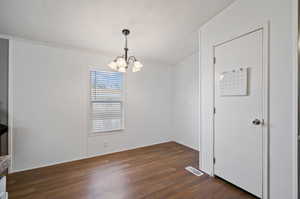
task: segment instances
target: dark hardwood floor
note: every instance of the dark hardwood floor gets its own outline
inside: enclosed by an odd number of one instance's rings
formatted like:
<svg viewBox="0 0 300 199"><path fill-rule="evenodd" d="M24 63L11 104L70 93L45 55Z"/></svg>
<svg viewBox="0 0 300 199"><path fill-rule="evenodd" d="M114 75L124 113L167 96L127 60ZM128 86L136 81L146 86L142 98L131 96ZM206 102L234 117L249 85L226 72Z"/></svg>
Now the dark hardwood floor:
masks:
<svg viewBox="0 0 300 199"><path fill-rule="evenodd" d="M173 142L166 143L108 155L42 168L23 172L15 173L8 176L8 190L10 199L143 199L231 199L253 199L254 197L221 180L204 175L200 177L195 176L185 170L185 166L191 165L197 168L198 162L198 152Z"/></svg>

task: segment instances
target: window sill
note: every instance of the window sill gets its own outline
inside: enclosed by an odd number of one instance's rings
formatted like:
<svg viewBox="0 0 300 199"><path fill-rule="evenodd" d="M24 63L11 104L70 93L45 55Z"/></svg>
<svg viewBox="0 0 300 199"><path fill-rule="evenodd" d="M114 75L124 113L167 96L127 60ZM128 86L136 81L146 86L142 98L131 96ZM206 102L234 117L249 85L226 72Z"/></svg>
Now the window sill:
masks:
<svg viewBox="0 0 300 199"><path fill-rule="evenodd" d="M88 135L88 137L102 136L113 135L121 133L123 133L125 129L124 128L122 129L118 129L106 131L94 132L90 132Z"/></svg>

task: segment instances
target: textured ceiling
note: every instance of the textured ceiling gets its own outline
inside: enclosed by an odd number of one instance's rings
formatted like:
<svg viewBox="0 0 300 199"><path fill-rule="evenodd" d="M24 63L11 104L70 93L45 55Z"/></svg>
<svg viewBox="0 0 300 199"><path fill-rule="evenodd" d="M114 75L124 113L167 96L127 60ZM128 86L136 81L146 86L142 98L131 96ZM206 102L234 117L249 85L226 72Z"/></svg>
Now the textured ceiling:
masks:
<svg viewBox="0 0 300 199"><path fill-rule="evenodd" d="M182 59L196 51L198 46L197 37L197 29L206 22L234 1L235 0L122 0L0 0L0 33L4 33L23 38L88 49L104 52L108 54L117 55L121 54L124 43L120 30L126 27L130 29L129 42L130 54L134 54L141 59L153 60L171 64L175 64Z"/></svg>

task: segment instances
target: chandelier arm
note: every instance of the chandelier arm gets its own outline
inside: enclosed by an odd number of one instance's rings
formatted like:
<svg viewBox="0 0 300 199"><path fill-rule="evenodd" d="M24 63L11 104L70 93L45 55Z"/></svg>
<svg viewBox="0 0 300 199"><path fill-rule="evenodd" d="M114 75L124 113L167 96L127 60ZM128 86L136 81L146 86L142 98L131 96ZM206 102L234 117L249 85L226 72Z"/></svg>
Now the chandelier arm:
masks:
<svg viewBox="0 0 300 199"><path fill-rule="evenodd" d="M133 56L131 56L128 58L128 62L132 61L132 63L138 60Z"/></svg>
<svg viewBox="0 0 300 199"><path fill-rule="evenodd" d="M118 56L114 59L115 63L119 58L123 58L125 56Z"/></svg>

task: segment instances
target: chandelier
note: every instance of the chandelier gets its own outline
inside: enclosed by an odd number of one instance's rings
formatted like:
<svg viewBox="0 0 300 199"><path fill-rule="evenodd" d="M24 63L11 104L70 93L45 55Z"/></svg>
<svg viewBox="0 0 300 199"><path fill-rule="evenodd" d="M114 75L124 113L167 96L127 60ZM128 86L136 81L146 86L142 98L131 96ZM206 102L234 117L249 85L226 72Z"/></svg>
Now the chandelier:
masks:
<svg viewBox="0 0 300 199"><path fill-rule="evenodd" d="M127 36L128 36L130 32L128 29L124 29L123 28L122 33L125 37L125 46L124 51L125 51L124 55L116 57L108 66L115 71L121 72L125 73L131 64L132 66L132 72L137 72L142 70L140 69L144 66L133 56L128 56L128 49L129 51L127 44Z"/></svg>

